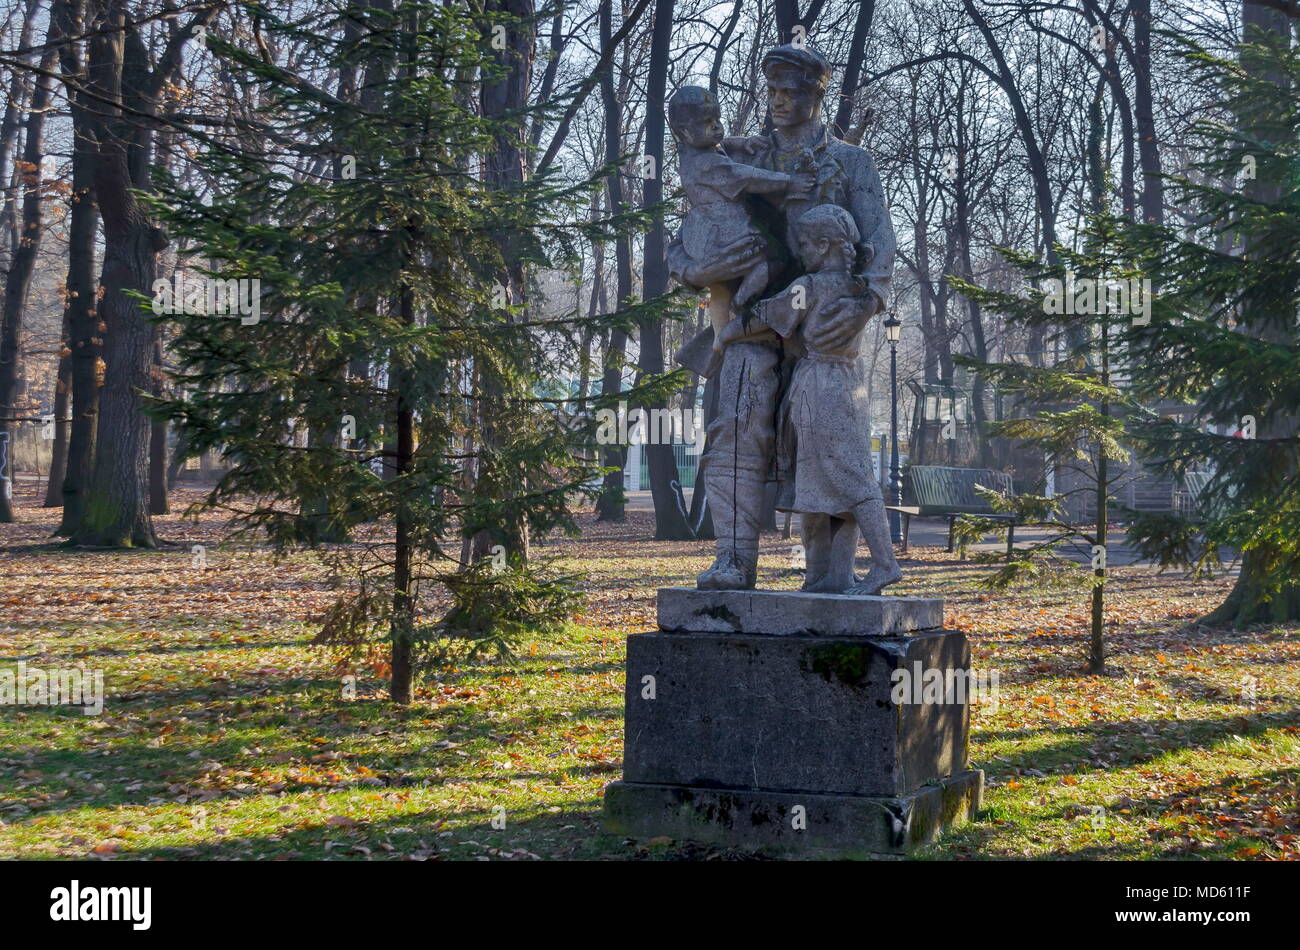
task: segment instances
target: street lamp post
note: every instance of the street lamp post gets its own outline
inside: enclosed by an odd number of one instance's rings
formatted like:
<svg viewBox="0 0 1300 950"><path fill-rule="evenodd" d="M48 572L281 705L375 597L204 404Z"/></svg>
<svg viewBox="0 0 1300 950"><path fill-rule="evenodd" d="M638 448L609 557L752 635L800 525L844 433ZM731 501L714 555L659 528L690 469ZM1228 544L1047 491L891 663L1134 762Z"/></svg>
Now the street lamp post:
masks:
<svg viewBox="0 0 1300 950"><path fill-rule="evenodd" d="M898 444L898 399L897 376L897 347L901 334L901 323L892 312L884 322L885 335L891 350L890 366L891 388L891 416L890 439L891 449L890 460L889 503L894 506L901 506L902 488ZM902 542L900 516L897 511L889 511L889 521L892 541L897 544Z"/></svg>

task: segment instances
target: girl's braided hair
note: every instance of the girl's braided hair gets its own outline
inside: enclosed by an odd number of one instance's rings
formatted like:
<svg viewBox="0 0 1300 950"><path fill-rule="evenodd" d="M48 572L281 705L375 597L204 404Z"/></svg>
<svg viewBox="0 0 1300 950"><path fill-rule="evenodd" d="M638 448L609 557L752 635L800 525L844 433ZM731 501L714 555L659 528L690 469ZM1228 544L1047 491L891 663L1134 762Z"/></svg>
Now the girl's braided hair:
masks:
<svg viewBox="0 0 1300 950"><path fill-rule="evenodd" d="M831 241L840 241L844 260L851 265L855 258L856 253L854 245L860 240L860 234L855 221L848 211L834 204L824 204L813 207L802 215L796 223L795 228L802 235L807 237L824 238Z"/></svg>

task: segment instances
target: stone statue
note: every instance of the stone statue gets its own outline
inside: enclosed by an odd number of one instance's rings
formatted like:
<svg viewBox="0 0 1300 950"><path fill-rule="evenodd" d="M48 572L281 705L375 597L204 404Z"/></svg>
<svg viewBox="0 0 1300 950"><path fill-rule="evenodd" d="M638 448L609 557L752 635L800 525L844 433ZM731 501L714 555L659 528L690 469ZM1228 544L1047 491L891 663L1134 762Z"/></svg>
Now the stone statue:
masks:
<svg viewBox="0 0 1300 950"><path fill-rule="evenodd" d="M980 810L984 774L968 764L970 693L942 701L893 689L927 669L952 684L970 676L970 647L961 631L944 629L942 600L876 594L899 578L879 486L871 470L866 390L857 359L866 326L888 299L896 243L876 172L868 152L830 136L819 118L830 71L825 59L804 45L774 48L763 60L773 130L749 138L723 138L715 101L702 90L679 91L668 112L682 149L682 177L692 208L667 253L670 272L688 287L711 292L713 324L686 344L677 360L712 379L719 409L709 428L704 477L718 540L716 560L693 587L667 587L657 590L657 629L626 638L623 777L606 787L603 816L607 831L627 837L668 838L804 858L857 859L908 854ZM808 565L803 592L754 590L765 484L776 483L779 509L800 513ZM860 583L852 571L859 529L871 550L872 568Z"/></svg>
<svg viewBox="0 0 1300 950"><path fill-rule="evenodd" d="M748 201L748 216L730 214L728 229L714 230L710 247L695 254L687 226L668 247L669 271L683 284L700 289L750 284L731 298L725 326L715 309L712 326L681 350L678 362L718 381L719 411L709 428L705 481L717 539L717 558L696 582L700 589L737 590L754 588L765 483L779 482L779 509L800 512L807 560L805 591L874 594L899 579L878 485L871 473L865 388L854 364L868 318L884 309L892 276L895 239L877 172L868 152L833 137L822 121L822 104L831 73L827 60L809 46L782 45L771 50L763 60L773 131L759 136L722 139L720 126L686 145L688 149L721 150L734 163L728 181L743 177L759 186L729 187L731 201ZM859 584L852 567L860 529L874 559L870 574ZM682 175L695 214L692 186L698 154L685 154ZM783 185L749 175L758 169L788 177ZM766 275L765 287L755 291L756 273ZM680 104L704 99L697 93L688 93ZM705 209L705 220L721 220L719 213Z"/></svg>

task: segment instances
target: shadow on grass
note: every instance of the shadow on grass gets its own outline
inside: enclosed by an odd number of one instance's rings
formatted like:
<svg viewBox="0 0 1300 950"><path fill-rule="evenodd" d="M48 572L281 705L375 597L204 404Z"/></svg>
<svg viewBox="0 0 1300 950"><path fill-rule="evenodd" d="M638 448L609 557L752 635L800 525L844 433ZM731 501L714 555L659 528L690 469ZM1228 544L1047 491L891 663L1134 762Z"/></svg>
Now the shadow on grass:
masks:
<svg viewBox="0 0 1300 950"><path fill-rule="evenodd" d="M590 799L516 818L503 808L448 809L445 813L394 817L376 821L328 824L324 817L312 826L263 835L230 837L185 847L154 846L120 851L112 859L241 860L455 860L736 861L771 860L751 852L698 845L688 842L639 842L606 832L601 825L601 800Z"/></svg>
<svg viewBox="0 0 1300 950"><path fill-rule="evenodd" d="M979 635L967 635L976 650L997 649L997 668L1004 686L1044 683L1063 678L1074 680L1095 678L1083 669L1083 660L1087 647L1088 632L1081 628L1078 633L1033 636L1026 634L1019 640L998 640L985 643ZM1277 645L1277 649L1267 653L1253 651L1239 661L1252 665L1286 665L1295 663L1295 654L1287 648L1300 637L1300 631L1246 632L1197 626L1193 625L1178 632L1186 645L1202 650L1223 646L1232 647ZM1125 657L1158 654L1169 650L1169 631L1162 631L1157 635L1107 631L1108 662L1113 673L1124 665ZM1151 673L1158 681L1190 687L1197 682L1190 677L1179 677L1179 667L1171 663L1168 667ZM1031 651L1023 655L1009 654L1007 648L1027 648ZM1047 649L1069 647L1068 652Z"/></svg>
<svg viewBox="0 0 1300 950"><path fill-rule="evenodd" d="M572 710L548 708L491 720L472 702L417 703L401 709L382 699L339 700L336 680L299 678L258 683L232 681L224 691L211 686L153 690L114 698L107 729L85 724L85 717L67 707L24 707L24 731L36 737L30 744L9 746L0 757L0 808L11 808L6 817L17 817L11 806L29 807L32 817L92 807L105 808L242 799L271 790L336 792L366 787L404 788L467 766L466 746L483 745L469 752L476 760L501 750L502 733L542 736L535 741L560 743L558 735L588 719L611 721L621 718L621 707L591 705ZM543 758L538 765L540 775L592 775L608 769L602 762L552 768ZM90 747L54 745L44 737L73 733L75 738L90 738L77 727L94 730ZM392 736L388 748L370 749L359 744L377 736ZM502 776L490 774L477 781L501 781ZM330 781L316 780L320 774L342 776ZM268 769L283 777L255 776ZM19 775L40 775L39 779L24 782ZM13 713L0 714L1 729ZM166 735L166 745L150 745Z"/></svg>
<svg viewBox="0 0 1300 950"><path fill-rule="evenodd" d="M1185 827L1148 825L1146 840L1085 844L1056 852L1050 857L1067 860L1159 859L1164 860L1215 860L1253 858L1262 853L1266 845L1284 849L1300 830L1300 811L1296 810L1297 788L1300 783L1300 769L1290 767L1247 776L1228 775L1218 781L1187 787L1163 796L1135 800L1124 796L1095 803L1103 807L1102 822L1095 830L1100 837L1115 820L1154 822L1172 816L1195 816L1205 813L1214 819L1200 823L1202 833L1212 828L1213 839L1189 834ZM945 843L951 848L977 852L993 838L997 829L978 821L951 834ZM1042 820L1065 819L1091 823L1096 817L1089 807L1073 802L1045 816ZM996 817L1003 809L987 809L985 817Z"/></svg>
<svg viewBox="0 0 1300 950"><path fill-rule="evenodd" d="M972 736L977 745L998 741L1026 741L1043 734L1065 734L1066 738L1043 747L1039 746L1014 755L998 757L998 771L1019 768L1043 769L1062 765L1071 766L1056 774L1088 774L1098 769L1087 760L1098 753L1094 746L1105 740L1121 740L1125 742L1123 763L1108 763L1105 768L1126 767L1151 761L1177 751L1188 749L1204 749L1234 735L1248 736L1283 726L1300 726L1300 709L1294 708L1214 719L1136 719L1119 722L1100 722L1086 725L982 731Z"/></svg>
<svg viewBox="0 0 1300 950"><path fill-rule="evenodd" d="M456 808L395 816L373 821L353 820L315 812L307 825L256 835L231 835L186 846L142 846L118 851L109 859L249 860L626 860L637 855L621 838L605 833L600 825L600 801L596 799L551 808L516 818L508 811L491 807ZM206 830L218 833L221 824L214 818L208 820Z"/></svg>

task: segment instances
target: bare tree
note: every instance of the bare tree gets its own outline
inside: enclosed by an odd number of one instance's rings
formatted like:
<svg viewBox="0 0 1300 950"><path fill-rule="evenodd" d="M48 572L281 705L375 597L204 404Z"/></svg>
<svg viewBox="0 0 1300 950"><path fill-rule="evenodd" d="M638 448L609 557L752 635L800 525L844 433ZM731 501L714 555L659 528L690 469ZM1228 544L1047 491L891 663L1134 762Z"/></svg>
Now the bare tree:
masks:
<svg viewBox="0 0 1300 950"><path fill-rule="evenodd" d="M26 104L27 114L24 135L23 159L17 171L22 197L18 226L18 237L5 279L3 302L0 308L0 415L0 419L13 420L16 408L20 366L20 337L35 265L42 238L44 135L46 115L50 102L55 54L52 47L48 47L41 60L41 73L33 77L33 90ZM0 491L0 522L14 522L14 514L9 494ZM12 421L0 422L0 431L13 431Z"/></svg>

